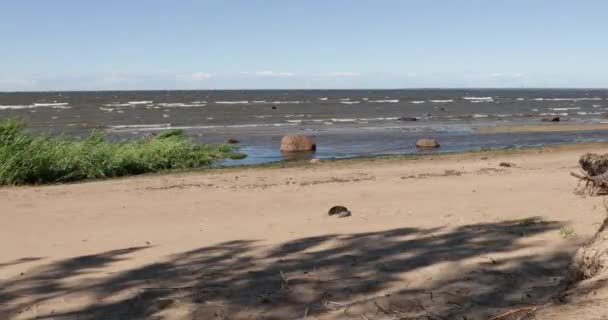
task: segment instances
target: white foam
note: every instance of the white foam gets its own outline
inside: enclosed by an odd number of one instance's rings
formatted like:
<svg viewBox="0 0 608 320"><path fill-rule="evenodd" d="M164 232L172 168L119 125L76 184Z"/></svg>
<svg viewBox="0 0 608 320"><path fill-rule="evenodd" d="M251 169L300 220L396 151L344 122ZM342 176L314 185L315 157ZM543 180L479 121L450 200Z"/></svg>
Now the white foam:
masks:
<svg viewBox="0 0 608 320"><path fill-rule="evenodd" d="M99 107L99 111L100 110L108 112L113 112L114 110L114 108L109 108Z"/></svg>
<svg viewBox="0 0 608 320"><path fill-rule="evenodd" d="M176 108L181 107L185 108L192 107L199 107L206 106L206 104L202 103L193 103L189 104L183 103L159 103L158 105L162 107L171 108Z"/></svg>
<svg viewBox="0 0 608 320"><path fill-rule="evenodd" d="M285 120L289 123L302 123L302 120Z"/></svg>
<svg viewBox="0 0 608 320"><path fill-rule="evenodd" d="M411 103L416 104L421 104L426 103L426 101L422 101L418 100L420 101L411 101Z"/></svg>
<svg viewBox="0 0 608 320"><path fill-rule="evenodd" d="M532 100L539 101L575 101L573 102L580 101L600 101L603 99L598 97L595 97L591 98L536 98Z"/></svg>
<svg viewBox="0 0 608 320"><path fill-rule="evenodd" d="M585 112L577 112L577 115L586 115L589 113Z"/></svg>
<svg viewBox="0 0 608 320"><path fill-rule="evenodd" d="M562 111L575 110L579 110L582 108L578 107L561 107L559 108L549 108L549 110L558 111Z"/></svg>
<svg viewBox="0 0 608 320"><path fill-rule="evenodd" d="M514 115L511 114L497 114L498 117L510 117Z"/></svg>
<svg viewBox="0 0 608 320"><path fill-rule="evenodd" d="M519 101L523 101L526 99L524 98L518 98L515 100Z"/></svg>
<svg viewBox="0 0 608 320"><path fill-rule="evenodd" d="M150 104L154 103L154 101L129 101L128 104L131 105L135 105Z"/></svg>
<svg viewBox="0 0 608 320"><path fill-rule="evenodd" d="M371 100L368 102L375 103L399 103L400 100L398 99L387 99L385 100Z"/></svg>
<svg viewBox="0 0 608 320"><path fill-rule="evenodd" d="M342 101L349 101L352 99L348 98L342 98L338 100Z"/></svg>
<svg viewBox="0 0 608 320"><path fill-rule="evenodd" d="M331 119L331 121L336 122L353 122L357 121L357 119L349 118L333 118L335 119Z"/></svg>
<svg viewBox="0 0 608 320"><path fill-rule="evenodd" d="M273 104L300 104L305 102L303 101L273 101L269 103Z"/></svg>
<svg viewBox="0 0 608 320"><path fill-rule="evenodd" d="M464 100L481 101L493 101L493 97L463 97Z"/></svg>
<svg viewBox="0 0 608 320"><path fill-rule="evenodd" d="M430 100L430 102L437 103L450 103L454 101L455 100Z"/></svg>
<svg viewBox="0 0 608 320"><path fill-rule="evenodd" d="M592 105L593 108L597 108L602 107L602 105Z"/></svg>
<svg viewBox="0 0 608 320"><path fill-rule="evenodd" d="M33 106L36 107L57 107L66 106L69 104L67 103L34 103Z"/></svg>
<svg viewBox="0 0 608 320"><path fill-rule="evenodd" d="M68 103L33 103L35 104L25 105L0 105L0 110L6 110L11 109L15 110L24 109L29 109L43 107L48 107L58 109L68 109L72 108L68 106Z"/></svg>
<svg viewBox="0 0 608 320"><path fill-rule="evenodd" d="M111 103L109 104L105 104L106 107L126 107L132 105L128 103Z"/></svg>
<svg viewBox="0 0 608 320"><path fill-rule="evenodd" d="M532 108L534 109L529 109L534 112L538 112L540 110L536 108Z"/></svg>
<svg viewBox="0 0 608 320"><path fill-rule="evenodd" d="M215 101L216 104L247 104L250 102L248 101Z"/></svg>
<svg viewBox="0 0 608 320"><path fill-rule="evenodd" d="M359 101L342 101L339 103L344 104L350 105L354 104L358 104L361 102Z"/></svg>
<svg viewBox="0 0 608 320"><path fill-rule="evenodd" d="M473 118L486 118L489 116L485 114L475 114L474 113Z"/></svg>
<svg viewBox="0 0 608 320"><path fill-rule="evenodd" d="M317 98L322 101L326 101L329 99L326 97L320 97L322 98Z"/></svg>

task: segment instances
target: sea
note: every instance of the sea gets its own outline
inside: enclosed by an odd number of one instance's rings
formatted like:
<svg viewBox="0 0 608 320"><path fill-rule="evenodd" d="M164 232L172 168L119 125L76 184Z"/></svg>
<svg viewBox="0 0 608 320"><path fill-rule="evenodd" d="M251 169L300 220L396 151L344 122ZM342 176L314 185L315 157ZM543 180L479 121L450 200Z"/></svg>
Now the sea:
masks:
<svg viewBox="0 0 608 320"><path fill-rule="evenodd" d="M0 119L14 117L23 119L31 131L53 135L85 136L93 130L103 130L109 139L116 141L141 138L149 133L173 128L182 129L194 140L203 143L221 143L230 138L240 140L240 150L249 156L242 160L227 160L224 164L258 164L291 159L298 156L282 154L279 150L281 136L288 134L301 134L314 136L318 147L316 154L305 154L298 157L344 158L404 154L435 153L552 145L577 142L608 141L608 131L539 132L495 133L480 132L478 128L511 125L540 124L549 119L559 117L562 123L583 124L608 123L608 89L409 89L405 90L216 90L168 91L33 92L0 92ZM416 150L415 141L420 138L436 138L442 146L435 150Z"/></svg>

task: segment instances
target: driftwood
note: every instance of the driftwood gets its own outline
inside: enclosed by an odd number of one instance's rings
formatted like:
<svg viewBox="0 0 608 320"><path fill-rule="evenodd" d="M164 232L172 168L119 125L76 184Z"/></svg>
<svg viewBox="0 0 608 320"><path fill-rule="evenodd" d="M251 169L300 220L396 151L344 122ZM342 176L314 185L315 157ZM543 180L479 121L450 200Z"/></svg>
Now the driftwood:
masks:
<svg viewBox="0 0 608 320"><path fill-rule="evenodd" d="M580 193L584 193L592 195L604 194L608 194L608 154L601 155L588 153L579 158L579 163L583 172L583 174L571 173L571 175L579 179L579 186L577 190Z"/></svg>

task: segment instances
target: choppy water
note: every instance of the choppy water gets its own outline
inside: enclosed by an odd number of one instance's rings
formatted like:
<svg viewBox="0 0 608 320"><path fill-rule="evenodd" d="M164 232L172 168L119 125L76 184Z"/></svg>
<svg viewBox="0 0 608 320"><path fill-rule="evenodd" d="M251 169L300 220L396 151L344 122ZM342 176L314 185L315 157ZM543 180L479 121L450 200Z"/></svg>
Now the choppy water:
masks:
<svg viewBox="0 0 608 320"><path fill-rule="evenodd" d="M166 128L181 128L200 142L221 142L230 137L239 139L250 157L240 163L257 163L283 159L278 149L281 136L287 133L303 133L316 136L319 157L345 157L390 154L415 153L414 141L421 137L436 137L443 145L437 152L541 145L583 141L608 141L606 132L517 133L476 133L475 127L514 124L534 124L545 118L559 117L569 123L597 123L608 122L608 90L472 90L430 90L350 90L160 91L17 93L0 93L0 118L19 117L24 118L33 130L51 133L82 135L93 129L103 129L114 139L128 139Z"/></svg>

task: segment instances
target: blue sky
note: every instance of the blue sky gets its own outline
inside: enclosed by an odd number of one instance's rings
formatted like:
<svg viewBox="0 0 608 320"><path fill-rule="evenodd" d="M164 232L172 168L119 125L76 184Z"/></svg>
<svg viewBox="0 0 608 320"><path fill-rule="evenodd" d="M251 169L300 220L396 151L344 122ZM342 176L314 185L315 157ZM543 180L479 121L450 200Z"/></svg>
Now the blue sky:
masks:
<svg viewBox="0 0 608 320"><path fill-rule="evenodd" d="M192 89L293 88L513 87L608 87L608 1L602 0L239 0L0 0L0 91L31 90Z"/></svg>

